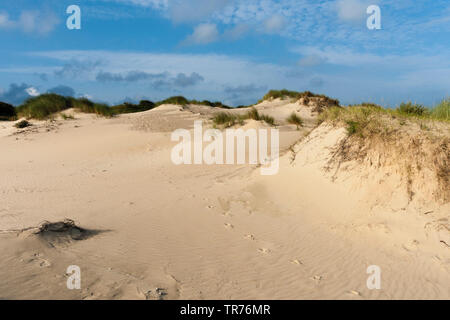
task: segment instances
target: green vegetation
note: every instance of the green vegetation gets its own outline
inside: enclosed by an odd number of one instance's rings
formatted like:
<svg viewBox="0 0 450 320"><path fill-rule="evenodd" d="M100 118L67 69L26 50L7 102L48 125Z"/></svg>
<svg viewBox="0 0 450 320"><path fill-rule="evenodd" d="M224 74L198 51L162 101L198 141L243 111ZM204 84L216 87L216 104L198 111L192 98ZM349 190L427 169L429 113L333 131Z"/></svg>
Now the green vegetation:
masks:
<svg viewBox="0 0 450 320"><path fill-rule="evenodd" d="M44 94L39 96L30 98L22 105L17 108L17 114L21 117L32 118L41 120L47 118L54 113L62 111L71 108L71 103L70 99L56 94Z"/></svg>
<svg viewBox="0 0 450 320"><path fill-rule="evenodd" d="M283 99L288 98L298 100L304 97L306 103L308 103L310 98L320 98L325 105L329 107L334 106L340 106L339 100L330 98L328 96L321 94L315 94L309 91L300 92L283 89L284 90L271 90L258 102L261 102L265 100L269 100L278 98Z"/></svg>
<svg viewBox="0 0 450 320"><path fill-rule="evenodd" d="M383 107L377 104L369 102L364 102L362 103L353 105L349 105L349 107L366 107L370 108L383 109Z"/></svg>
<svg viewBox="0 0 450 320"><path fill-rule="evenodd" d="M20 121L14 125L17 128L22 129L30 126L33 125L26 120L23 120L21 121Z"/></svg>
<svg viewBox="0 0 450 320"><path fill-rule="evenodd" d="M258 121L263 121L270 125L275 125L275 121L273 117L266 115L259 114L259 112L254 108L253 108L244 115L240 115L232 114L228 112L221 112L215 115L213 119L214 124L218 125L222 125L225 127L230 127L236 124L244 125L244 120L250 119Z"/></svg>
<svg viewBox="0 0 450 320"><path fill-rule="evenodd" d="M142 112L147 111L152 109L156 106L153 102L146 100L141 100L139 104L138 105L126 102L120 105L115 106L111 107L113 114L122 114L131 113Z"/></svg>
<svg viewBox="0 0 450 320"><path fill-rule="evenodd" d="M421 129L426 131L430 130L429 123L433 121L449 121L450 105L449 99L446 99L432 109L429 109L421 105L409 103L402 103L397 109L387 109L370 103L366 103L358 106L355 105L347 107L333 107L325 110L319 117L319 123L325 121L345 123L346 129L349 136L354 135L361 137L365 137L376 134L386 134L395 129L385 119L397 120L400 126L406 125L408 120L416 121Z"/></svg>
<svg viewBox="0 0 450 320"><path fill-rule="evenodd" d="M289 123L297 126L297 131L299 128L299 127L303 126L303 121L295 112L291 112L293 113L285 120Z"/></svg>
<svg viewBox="0 0 450 320"><path fill-rule="evenodd" d="M252 119L258 121L263 121L270 125L275 125L275 121L273 117L267 115L261 114L253 107L252 107L250 111L247 112L246 119Z"/></svg>
<svg viewBox="0 0 450 320"><path fill-rule="evenodd" d="M211 107L216 108L233 109L219 101L213 102L206 100L201 101L195 100L189 100L182 96L174 96L158 102L157 101L156 106L159 106L164 104L185 105L191 104L194 105L202 105Z"/></svg>
<svg viewBox="0 0 450 320"><path fill-rule="evenodd" d="M110 117L114 116L114 114L110 107L106 104L102 103L95 103L86 98L68 98L71 102L71 107L72 107L84 113L91 113L99 115L99 116Z"/></svg>
<svg viewBox="0 0 450 320"><path fill-rule="evenodd" d="M16 119L16 112L15 107L7 103L1 102L0 103L0 121L5 120L12 120Z"/></svg>
<svg viewBox="0 0 450 320"><path fill-rule="evenodd" d="M104 116L112 116L113 114L110 108L105 104L94 103L85 98L79 98L65 97L55 94L45 94L31 98L25 101L26 102L17 108L17 114L21 117L25 117L29 119L35 119L42 120L50 118L53 114L72 108L78 109L79 111L87 113L93 113Z"/></svg>
<svg viewBox="0 0 450 320"><path fill-rule="evenodd" d="M225 128L233 126L238 123L238 124L242 125L244 121L244 117L237 115L232 114L228 112L221 112L217 114L216 114L212 120L213 120L214 124L219 125L223 125Z"/></svg>
<svg viewBox="0 0 450 320"><path fill-rule="evenodd" d="M156 106L159 106L165 104L184 105L185 105L189 104L189 100L182 96L174 96L158 102L157 101Z"/></svg>
<svg viewBox="0 0 450 320"><path fill-rule="evenodd" d="M440 120L445 120L450 121L450 98L447 98L433 108L430 113L432 118Z"/></svg>
<svg viewBox="0 0 450 320"><path fill-rule="evenodd" d="M398 108L397 109L398 112L401 113L413 115L422 116L427 114L428 112L428 110L423 106L419 104L412 104L411 102L407 102L407 103L402 102Z"/></svg>

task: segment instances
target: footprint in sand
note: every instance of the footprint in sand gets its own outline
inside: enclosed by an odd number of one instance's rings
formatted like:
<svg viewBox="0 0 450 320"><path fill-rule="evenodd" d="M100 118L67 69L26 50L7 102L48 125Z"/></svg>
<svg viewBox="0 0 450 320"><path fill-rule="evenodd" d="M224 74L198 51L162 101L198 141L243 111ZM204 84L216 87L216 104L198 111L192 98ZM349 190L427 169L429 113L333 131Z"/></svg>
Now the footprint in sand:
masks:
<svg viewBox="0 0 450 320"><path fill-rule="evenodd" d="M39 266L43 268L46 267L50 267L51 265L51 264L48 260L44 259L43 259L39 262Z"/></svg>
<svg viewBox="0 0 450 320"><path fill-rule="evenodd" d="M248 234L244 236L245 239L254 241L255 239L255 238L252 234Z"/></svg>
<svg viewBox="0 0 450 320"><path fill-rule="evenodd" d="M316 275L311 278L311 279L317 282L320 282L323 278L323 277L319 275Z"/></svg>
<svg viewBox="0 0 450 320"><path fill-rule="evenodd" d="M269 254L270 252L270 250L266 248L259 248L258 251L263 254Z"/></svg>
<svg viewBox="0 0 450 320"><path fill-rule="evenodd" d="M224 225L226 229L230 229L230 230L234 228L234 226L233 225L229 223L225 223Z"/></svg>

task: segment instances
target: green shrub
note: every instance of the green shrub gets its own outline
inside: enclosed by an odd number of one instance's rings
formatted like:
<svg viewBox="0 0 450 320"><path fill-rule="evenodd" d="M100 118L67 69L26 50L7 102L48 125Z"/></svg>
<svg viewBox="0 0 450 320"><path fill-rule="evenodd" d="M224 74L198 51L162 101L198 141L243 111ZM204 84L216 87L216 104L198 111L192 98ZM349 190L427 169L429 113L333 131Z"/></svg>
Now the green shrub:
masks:
<svg viewBox="0 0 450 320"><path fill-rule="evenodd" d="M352 135L358 132L360 128L360 126L358 122L351 120L347 120L349 121L346 121L347 126L346 127L348 135Z"/></svg>
<svg viewBox="0 0 450 320"><path fill-rule="evenodd" d="M51 114L65 110L72 107L71 98L67 98L56 94L42 94L42 95L35 97L30 98L22 105L17 109L17 113L21 116L29 118L40 119L40 120L48 118Z"/></svg>
<svg viewBox="0 0 450 320"><path fill-rule="evenodd" d="M15 127L20 129L28 127L32 125L32 124L27 121L27 120L24 120L20 121L14 125Z"/></svg>
<svg viewBox="0 0 450 320"><path fill-rule="evenodd" d="M289 123L297 126L297 129L299 129L299 127L303 126L303 121L295 112L291 112L293 113L287 118L287 122Z"/></svg>
<svg viewBox="0 0 450 320"><path fill-rule="evenodd" d="M0 121L3 120L11 120L16 118L16 112L15 107L7 103L1 102L0 103Z"/></svg>
<svg viewBox="0 0 450 320"><path fill-rule="evenodd" d="M401 113L412 115L422 116L427 114L427 110L424 106L417 104L413 104L410 102L406 102L408 103L401 103L400 105L397 109L398 112Z"/></svg>

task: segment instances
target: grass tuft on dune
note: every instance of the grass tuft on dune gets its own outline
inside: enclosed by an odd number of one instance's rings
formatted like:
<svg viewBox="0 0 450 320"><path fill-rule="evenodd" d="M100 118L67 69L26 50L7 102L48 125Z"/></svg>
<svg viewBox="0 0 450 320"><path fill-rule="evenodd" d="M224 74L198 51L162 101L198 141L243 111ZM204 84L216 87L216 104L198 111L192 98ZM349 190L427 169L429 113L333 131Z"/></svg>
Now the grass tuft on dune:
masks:
<svg viewBox="0 0 450 320"><path fill-rule="evenodd" d="M236 124L243 125L244 121L250 119L257 121L263 121L272 126L276 125L273 117L267 115L261 114L254 108L253 108L243 115L238 115L227 112L221 112L215 115L213 119L212 119L215 125L222 125L225 127L230 127Z"/></svg>

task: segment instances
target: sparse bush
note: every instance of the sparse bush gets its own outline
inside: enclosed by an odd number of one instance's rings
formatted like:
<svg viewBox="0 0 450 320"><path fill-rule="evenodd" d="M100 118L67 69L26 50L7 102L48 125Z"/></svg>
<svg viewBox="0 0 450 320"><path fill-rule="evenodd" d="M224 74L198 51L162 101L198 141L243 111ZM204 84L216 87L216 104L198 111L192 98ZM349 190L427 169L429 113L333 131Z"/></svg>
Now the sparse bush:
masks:
<svg viewBox="0 0 450 320"><path fill-rule="evenodd" d="M297 126L297 129L299 129L299 127L303 126L303 121L295 112L291 112L293 113L287 118L287 122L289 123Z"/></svg>
<svg viewBox="0 0 450 320"><path fill-rule="evenodd" d="M16 118L16 112L15 107L7 103L1 102L0 103L0 121L5 120L12 120Z"/></svg>
<svg viewBox="0 0 450 320"><path fill-rule="evenodd" d="M14 125L17 128L22 129L30 126L33 125L26 120L23 120L21 121L20 121Z"/></svg>

